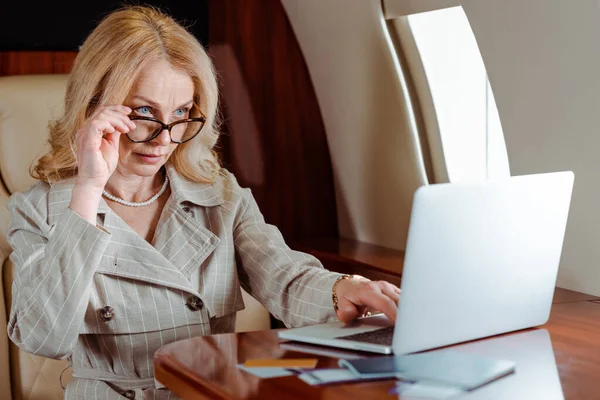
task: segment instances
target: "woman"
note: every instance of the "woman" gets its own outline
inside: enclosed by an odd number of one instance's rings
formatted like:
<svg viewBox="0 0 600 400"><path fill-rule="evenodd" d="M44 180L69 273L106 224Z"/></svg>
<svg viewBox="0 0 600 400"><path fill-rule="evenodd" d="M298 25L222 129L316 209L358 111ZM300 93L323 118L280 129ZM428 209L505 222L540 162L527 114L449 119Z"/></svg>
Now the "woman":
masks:
<svg viewBox="0 0 600 400"><path fill-rule="evenodd" d="M50 127L50 152L40 159L34 169L38 183L24 193L13 194L9 202L11 221L8 236L16 271L8 332L12 341L25 351L51 358L69 358L75 376L66 389L65 398L167 398L169 393L153 380L152 354L165 343L195 336L234 331L236 312L244 307L239 287L243 287L289 327L320 322L336 317L349 322L369 308L380 310L394 320L400 289L386 282L375 282L325 271L315 258L289 249L276 228L266 224L249 190L241 188L232 174L220 167L213 151L218 135L215 121L218 93L212 64L198 41L171 18L151 8L133 7L116 11L104 19L84 43L74 64L66 94L64 115Z"/></svg>

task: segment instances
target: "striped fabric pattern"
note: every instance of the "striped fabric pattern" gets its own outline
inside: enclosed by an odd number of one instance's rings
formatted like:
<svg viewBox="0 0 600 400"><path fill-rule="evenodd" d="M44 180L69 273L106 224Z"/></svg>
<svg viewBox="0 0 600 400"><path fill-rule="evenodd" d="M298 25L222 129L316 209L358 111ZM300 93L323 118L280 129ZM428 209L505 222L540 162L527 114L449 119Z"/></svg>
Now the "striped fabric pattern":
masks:
<svg viewBox="0 0 600 400"><path fill-rule="evenodd" d="M96 227L68 208L74 183L73 178L53 185L40 182L25 192L12 195L8 205L11 216L8 239L13 251L10 257L15 266L12 307L8 325L8 334L13 342L27 352L51 358L68 358L72 364L74 377L64 394L66 399L121 399L125 391L132 390L138 398L176 398L153 379L152 356L162 345L189 337L235 331L235 312L244 308L240 287L244 288L289 327L323 322L335 318L331 297L332 285L339 274L324 270L318 260L311 256L291 250L276 227L266 224L249 189L241 188L232 174L224 169L214 184L192 183L179 176L173 167L166 166L172 193L164 208L151 244L142 238L101 200ZM102 308L112 307L114 317L107 321L102 318ZM203 306L194 311L188 304L193 297L201 299Z"/></svg>

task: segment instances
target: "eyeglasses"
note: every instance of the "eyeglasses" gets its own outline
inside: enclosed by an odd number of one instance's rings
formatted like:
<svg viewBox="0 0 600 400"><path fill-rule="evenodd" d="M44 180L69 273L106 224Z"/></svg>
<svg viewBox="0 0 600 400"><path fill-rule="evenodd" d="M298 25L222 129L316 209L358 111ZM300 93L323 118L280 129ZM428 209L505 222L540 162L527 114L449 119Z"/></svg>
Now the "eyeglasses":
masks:
<svg viewBox="0 0 600 400"><path fill-rule="evenodd" d="M164 129L168 130L171 142L181 144L190 140L200 133L206 121L206 117L202 113L202 116L197 118L190 118L178 120L168 124L154 118L134 115L129 115L129 120L136 121L136 128L128 132L127 136L132 142L139 143L147 142L152 140L159 136Z"/></svg>

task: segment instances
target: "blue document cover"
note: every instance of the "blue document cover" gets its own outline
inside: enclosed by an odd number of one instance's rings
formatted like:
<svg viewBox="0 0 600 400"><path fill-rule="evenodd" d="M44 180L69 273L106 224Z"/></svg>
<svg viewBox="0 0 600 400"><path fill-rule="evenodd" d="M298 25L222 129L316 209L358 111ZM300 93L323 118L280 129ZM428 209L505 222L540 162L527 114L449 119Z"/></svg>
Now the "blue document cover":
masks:
<svg viewBox="0 0 600 400"><path fill-rule="evenodd" d="M432 381L452 385L464 390L472 390L514 372L516 366L515 362L484 357L451 350L444 350L435 352L395 356L385 356L351 360L339 360L339 366L347 368L355 374L364 378L368 377L377 378L387 377L413 381Z"/></svg>

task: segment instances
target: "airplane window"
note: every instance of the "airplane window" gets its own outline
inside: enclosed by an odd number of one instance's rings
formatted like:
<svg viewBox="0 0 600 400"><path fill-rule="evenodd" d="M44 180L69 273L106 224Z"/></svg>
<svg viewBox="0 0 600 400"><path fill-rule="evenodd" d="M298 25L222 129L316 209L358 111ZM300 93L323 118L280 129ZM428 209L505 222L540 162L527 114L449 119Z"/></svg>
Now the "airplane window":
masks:
<svg viewBox="0 0 600 400"><path fill-rule="evenodd" d="M505 143L497 108L484 65L474 36L467 18L461 6L407 16L409 25L421 58L431 93L440 131L442 144L447 165L448 175L451 182L482 179L510 175Z"/></svg>

